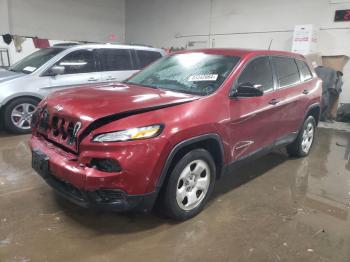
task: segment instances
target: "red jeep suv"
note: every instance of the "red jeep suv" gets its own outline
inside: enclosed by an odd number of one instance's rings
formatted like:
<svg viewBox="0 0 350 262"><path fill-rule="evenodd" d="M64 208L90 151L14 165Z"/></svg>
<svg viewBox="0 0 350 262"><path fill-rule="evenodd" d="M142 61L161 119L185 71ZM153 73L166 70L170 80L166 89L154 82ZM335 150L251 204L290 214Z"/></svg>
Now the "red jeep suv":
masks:
<svg viewBox="0 0 350 262"><path fill-rule="evenodd" d="M124 82L79 87L54 93L42 101L32 119L33 134L30 143L32 151L32 166L57 192L71 201L83 207L101 207L119 211L134 210L149 211L156 202L166 214L175 219L184 220L194 216L201 211L211 194L216 180L230 172L231 167L241 162L266 153L277 147L286 146L290 155L300 157L308 155L313 143L320 112L321 82L301 55L287 52L231 49L204 49L181 52L164 57Z"/></svg>

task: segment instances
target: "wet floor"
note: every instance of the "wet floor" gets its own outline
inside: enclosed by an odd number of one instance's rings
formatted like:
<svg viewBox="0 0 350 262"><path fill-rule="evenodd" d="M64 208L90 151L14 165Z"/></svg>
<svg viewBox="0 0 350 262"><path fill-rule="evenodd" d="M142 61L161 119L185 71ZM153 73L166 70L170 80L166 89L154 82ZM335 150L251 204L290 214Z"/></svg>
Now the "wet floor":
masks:
<svg viewBox="0 0 350 262"><path fill-rule="evenodd" d="M214 195L208 206L201 214L189 221L177 223L154 214L147 215L137 214L112 214L79 209L56 196L53 192L30 168L30 152L27 145L28 136L11 136L0 133L0 261L153 261L346 261L350 260L350 133L320 128L318 142L310 156L303 159L288 159L283 151L268 155L248 166L242 167L218 182Z"/></svg>

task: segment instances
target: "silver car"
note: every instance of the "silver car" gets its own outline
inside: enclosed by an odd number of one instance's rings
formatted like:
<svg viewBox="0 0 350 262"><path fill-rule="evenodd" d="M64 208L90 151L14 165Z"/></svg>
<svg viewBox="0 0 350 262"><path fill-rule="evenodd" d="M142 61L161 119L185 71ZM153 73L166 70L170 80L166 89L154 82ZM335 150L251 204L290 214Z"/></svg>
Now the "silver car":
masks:
<svg viewBox="0 0 350 262"><path fill-rule="evenodd" d="M0 69L0 121L9 132L16 133L25 133L30 132L30 123L32 115L39 101L50 93L59 90L73 86L125 80L139 70L166 54L163 50L147 47L120 45L110 45L94 44L92 45L58 46L40 50L28 56L11 67L8 70Z"/></svg>

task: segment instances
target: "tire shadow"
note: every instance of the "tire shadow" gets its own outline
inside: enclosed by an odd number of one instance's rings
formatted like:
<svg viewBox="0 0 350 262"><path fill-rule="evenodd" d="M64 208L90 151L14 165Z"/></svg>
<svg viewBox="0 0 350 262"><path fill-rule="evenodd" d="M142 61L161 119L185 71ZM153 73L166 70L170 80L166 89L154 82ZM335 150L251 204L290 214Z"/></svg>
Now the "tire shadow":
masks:
<svg viewBox="0 0 350 262"><path fill-rule="evenodd" d="M265 174L270 170L283 163L289 159L288 155L284 150L280 149L272 152L269 154L260 158L245 163L239 166L235 167L231 169L220 179L216 182L215 186L214 191L208 204L218 197L243 185Z"/></svg>

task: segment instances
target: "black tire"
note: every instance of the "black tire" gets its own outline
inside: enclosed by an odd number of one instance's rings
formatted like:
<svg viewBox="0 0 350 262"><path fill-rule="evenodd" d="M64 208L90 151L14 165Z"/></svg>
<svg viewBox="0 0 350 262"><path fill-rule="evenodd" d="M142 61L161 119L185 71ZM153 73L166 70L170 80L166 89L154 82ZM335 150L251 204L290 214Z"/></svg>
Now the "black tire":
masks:
<svg viewBox="0 0 350 262"><path fill-rule="evenodd" d="M31 130L27 123L29 121L26 121L22 128L19 127L14 124L11 118L12 113L15 108L22 104L29 104L32 106L29 108L35 107L38 105L39 101L35 99L27 97L21 97L23 98L18 98L8 103L5 107L3 114L4 122L4 126L7 131L11 133L18 134L27 134L31 132Z"/></svg>
<svg viewBox="0 0 350 262"><path fill-rule="evenodd" d="M292 157L303 157L307 156L310 152L314 143L317 131L316 122L313 116L308 116L304 122L295 141L291 144L286 147L288 154ZM309 145L306 149L303 145L303 136L305 131L311 125L313 129L313 134L310 146Z"/></svg>
<svg viewBox="0 0 350 262"><path fill-rule="evenodd" d="M191 218L201 212L210 196L213 190L216 178L216 167L213 159L209 152L204 149L196 149L191 151L184 156L178 161L173 169L170 174L165 184L165 188L162 192L161 201L162 212L169 217L181 221L186 220ZM192 167L196 161L203 164L205 162L210 171L209 178L209 185L207 190L205 194L201 197L200 192L198 197L197 193L202 190L198 190L194 185L190 192L195 194L197 198L199 198L202 200L195 206L189 210L185 210L181 208L177 201L177 192L180 181L179 178L185 168L189 167L191 171L190 173L193 172ZM208 175L205 170L204 178ZM197 169L195 165L193 169ZM196 192L192 192L193 188ZM202 173L200 178L203 178Z"/></svg>

